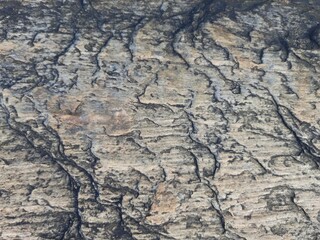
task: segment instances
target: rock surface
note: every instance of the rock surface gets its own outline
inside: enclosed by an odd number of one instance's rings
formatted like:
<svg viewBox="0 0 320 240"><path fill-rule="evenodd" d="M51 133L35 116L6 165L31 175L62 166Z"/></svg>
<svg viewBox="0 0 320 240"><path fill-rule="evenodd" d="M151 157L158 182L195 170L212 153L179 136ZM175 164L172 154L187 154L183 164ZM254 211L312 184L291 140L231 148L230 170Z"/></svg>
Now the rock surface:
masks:
<svg viewBox="0 0 320 240"><path fill-rule="evenodd" d="M19 239L98 239L109 240L142 239L203 239L236 240L277 239L320 240L320 121L320 79L320 0L191 0L136 1L78 0L2 0L0 4L0 204L0 240Z"/></svg>

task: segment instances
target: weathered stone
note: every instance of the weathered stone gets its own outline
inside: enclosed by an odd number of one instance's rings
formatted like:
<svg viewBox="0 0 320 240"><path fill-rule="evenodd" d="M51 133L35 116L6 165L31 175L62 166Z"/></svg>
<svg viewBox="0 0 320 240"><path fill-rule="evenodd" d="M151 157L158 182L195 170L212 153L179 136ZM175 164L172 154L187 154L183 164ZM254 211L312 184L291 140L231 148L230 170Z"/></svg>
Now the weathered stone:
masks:
<svg viewBox="0 0 320 240"><path fill-rule="evenodd" d="M80 0L10 0L0 2L0 133L0 239L219 239L298 239L320 239L319 211L320 179L319 175L320 153L319 88L320 2L316 0L301 1L281 0L206 0L126 1Z"/></svg>

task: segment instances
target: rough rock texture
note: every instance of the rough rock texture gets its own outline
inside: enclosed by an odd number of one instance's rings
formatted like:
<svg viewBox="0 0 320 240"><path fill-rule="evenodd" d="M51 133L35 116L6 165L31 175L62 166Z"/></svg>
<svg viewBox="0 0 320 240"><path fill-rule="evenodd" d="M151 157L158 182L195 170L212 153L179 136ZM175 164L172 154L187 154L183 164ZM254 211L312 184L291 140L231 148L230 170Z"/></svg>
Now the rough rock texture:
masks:
<svg viewBox="0 0 320 240"><path fill-rule="evenodd" d="M134 239L217 239L221 240L252 239L283 239L312 240L320 239L320 114L320 0L162 0L116 0L1 0L0 8L0 239L77 239L117 240Z"/></svg>

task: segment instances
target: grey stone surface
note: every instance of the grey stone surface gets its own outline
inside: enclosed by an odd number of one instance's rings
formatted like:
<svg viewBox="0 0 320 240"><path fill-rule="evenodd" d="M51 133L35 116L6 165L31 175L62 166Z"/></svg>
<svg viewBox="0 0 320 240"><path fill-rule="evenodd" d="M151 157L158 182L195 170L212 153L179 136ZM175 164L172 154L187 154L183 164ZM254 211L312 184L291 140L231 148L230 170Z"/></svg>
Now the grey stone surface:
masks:
<svg viewBox="0 0 320 240"><path fill-rule="evenodd" d="M0 7L0 239L65 239L120 240L133 239L150 240L163 239L276 240L280 239L311 240L320 239L320 178L319 174L320 154L320 83L319 79L320 27L320 1L266 0L174 0L152 1L70 0L2 0Z"/></svg>

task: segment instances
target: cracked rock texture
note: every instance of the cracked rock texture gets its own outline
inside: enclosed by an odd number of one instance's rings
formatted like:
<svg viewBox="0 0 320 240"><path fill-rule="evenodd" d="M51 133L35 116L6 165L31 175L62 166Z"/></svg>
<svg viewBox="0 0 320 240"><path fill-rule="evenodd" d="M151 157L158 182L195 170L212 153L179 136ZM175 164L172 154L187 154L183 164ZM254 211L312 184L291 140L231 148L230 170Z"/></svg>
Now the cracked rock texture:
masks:
<svg viewBox="0 0 320 240"><path fill-rule="evenodd" d="M314 0L138 0L1 0L0 8L0 239L6 240L61 239L124 240L201 239L214 240L260 239L320 240L320 78L320 0Z"/></svg>

